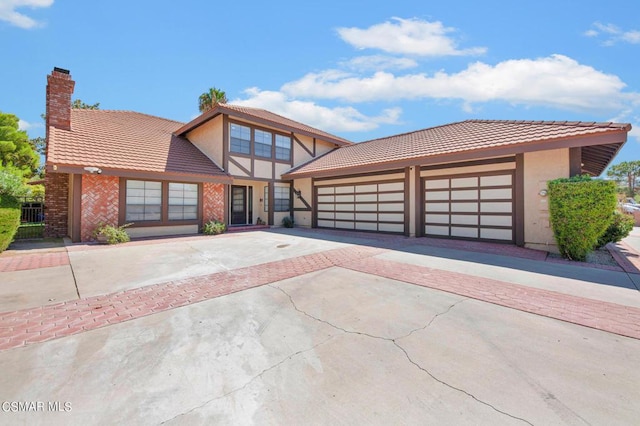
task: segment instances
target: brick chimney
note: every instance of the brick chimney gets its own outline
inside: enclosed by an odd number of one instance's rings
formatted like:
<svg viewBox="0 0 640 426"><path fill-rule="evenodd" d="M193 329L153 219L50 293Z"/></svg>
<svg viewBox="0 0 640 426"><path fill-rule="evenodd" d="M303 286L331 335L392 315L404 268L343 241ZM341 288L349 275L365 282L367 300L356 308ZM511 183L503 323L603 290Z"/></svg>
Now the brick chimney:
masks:
<svg viewBox="0 0 640 426"><path fill-rule="evenodd" d="M46 124L47 140L49 128L51 126L64 130L71 130L71 97L73 93L75 83L71 78L70 71L55 67L50 75L47 76L46 100Z"/></svg>

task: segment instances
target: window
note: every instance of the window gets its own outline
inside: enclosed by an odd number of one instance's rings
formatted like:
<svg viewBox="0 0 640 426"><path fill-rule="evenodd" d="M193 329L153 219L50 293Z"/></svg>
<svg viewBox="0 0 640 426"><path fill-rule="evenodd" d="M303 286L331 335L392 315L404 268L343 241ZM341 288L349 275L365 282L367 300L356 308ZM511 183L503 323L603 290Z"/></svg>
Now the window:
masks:
<svg viewBox="0 0 640 426"><path fill-rule="evenodd" d="M125 221L157 221L161 220L162 201L162 183L158 182L131 180L126 181L126 212Z"/></svg>
<svg viewBox="0 0 640 426"><path fill-rule="evenodd" d="M232 152L244 154L251 154L251 129L248 127L235 124L231 124L230 135L230 151Z"/></svg>
<svg viewBox="0 0 640 426"><path fill-rule="evenodd" d="M269 188L270 187L266 186L264 188L264 211L267 212L269 211Z"/></svg>
<svg viewBox="0 0 640 426"><path fill-rule="evenodd" d="M291 138L286 136L276 135L275 138L275 159L281 160L290 161L291 157Z"/></svg>
<svg viewBox="0 0 640 426"><path fill-rule="evenodd" d="M199 216L199 185L195 183L185 183L130 180L126 180L124 185L125 201L125 208L119 220L136 223L145 222L158 222L162 225L169 225L171 221L196 221Z"/></svg>
<svg viewBox="0 0 640 426"><path fill-rule="evenodd" d="M168 220L193 220L197 219L198 198L198 189L197 184L173 183L169 183L168 210Z"/></svg>
<svg viewBox="0 0 640 426"><path fill-rule="evenodd" d="M288 212L290 209L290 188L286 187L274 186L274 211L279 212Z"/></svg>
<svg viewBox="0 0 640 426"><path fill-rule="evenodd" d="M256 156L271 158L272 154L272 133L255 129L255 145L254 147Z"/></svg>

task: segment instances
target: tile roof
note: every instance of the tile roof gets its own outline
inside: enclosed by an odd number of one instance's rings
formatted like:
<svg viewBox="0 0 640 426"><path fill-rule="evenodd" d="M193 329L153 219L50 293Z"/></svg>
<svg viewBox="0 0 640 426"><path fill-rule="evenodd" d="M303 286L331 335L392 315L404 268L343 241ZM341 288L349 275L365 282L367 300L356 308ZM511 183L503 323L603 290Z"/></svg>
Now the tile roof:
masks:
<svg viewBox="0 0 640 426"><path fill-rule="evenodd" d="M228 176L187 139L173 134L183 123L135 112L123 111L73 109L71 113L71 131L50 127L47 164L61 166L95 166L105 169L167 173L177 175L186 175L229 180Z"/></svg>
<svg viewBox="0 0 640 426"><path fill-rule="evenodd" d="M288 178L334 174L344 174L348 171L356 173L360 169L372 170L388 168L393 166L404 167L427 161L434 163L442 156L442 162L446 162L454 154L469 154L468 158L489 156L498 151L516 153L528 145L537 144L537 149L553 149L562 145L560 141L573 140L582 137L608 135L614 133L620 134L612 141L603 139L602 144L614 142L620 146L626 141L626 134L631 128L630 124L581 122L482 120L469 120L359 143L334 150L325 155L285 173L284 177ZM613 157L604 162L603 170ZM540 143L547 146L541 148Z"/></svg>
<svg viewBox="0 0 640 426"><path fill-rule="evenodd" d="M293 131L313 137L316 137L342 146L353 144L350 141L304 124L263 109L249 107L229 104L218 104L213 109L202 114L176 131L176 134L183 136L188 132L220 114L227 114L232 117L253 121L277 128L287 131Z"/></svg>

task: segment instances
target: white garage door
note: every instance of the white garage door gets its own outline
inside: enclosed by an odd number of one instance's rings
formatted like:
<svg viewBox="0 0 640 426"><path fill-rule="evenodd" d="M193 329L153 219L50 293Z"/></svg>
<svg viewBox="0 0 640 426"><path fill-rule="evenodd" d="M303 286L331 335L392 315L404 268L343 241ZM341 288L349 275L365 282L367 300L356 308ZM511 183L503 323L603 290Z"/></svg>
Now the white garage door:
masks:
<svg viewBox="0 0 640 426"><path fill-rule="evenodd" d="M321 228L328 228L358 230L398 233L404 233L405 228L404 189L404 180L398 180L373 183L365 183L316 186L316 212L317 226Z"/></svg>
<svg viewBox="0 0 640 426"><path fill-rule="evenodd" d="M425 235L514 242L514 171L502 171L470 175L457 175L432 177L424 178L424 211Z"/></svg>

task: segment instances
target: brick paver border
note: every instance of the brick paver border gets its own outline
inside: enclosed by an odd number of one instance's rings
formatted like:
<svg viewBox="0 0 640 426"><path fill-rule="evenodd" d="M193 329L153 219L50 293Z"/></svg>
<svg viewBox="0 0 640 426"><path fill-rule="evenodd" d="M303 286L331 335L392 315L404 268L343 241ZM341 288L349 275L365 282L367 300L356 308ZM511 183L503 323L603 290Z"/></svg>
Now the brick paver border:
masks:
<svg viewBox="0 0 640 426"><path fill-rule="evenodd" d="M58 251L46 253L9 256L0 258L0 272L10 272L42 268L69 265L69 260L68 253L65 251Z"/></svg>
<svg viewBox="0 0 640 426"><path fill-rule="evenodd" d="M138 288L111 294L0 314L0 350L6 350L83 332L226 295L236 292L333 267L340 267L456 294L474 299L634 338L640 339L640 309L480 277L382 259L374 257L389 250L385 248L354 245L348 247L227 271Z"/></svg>

